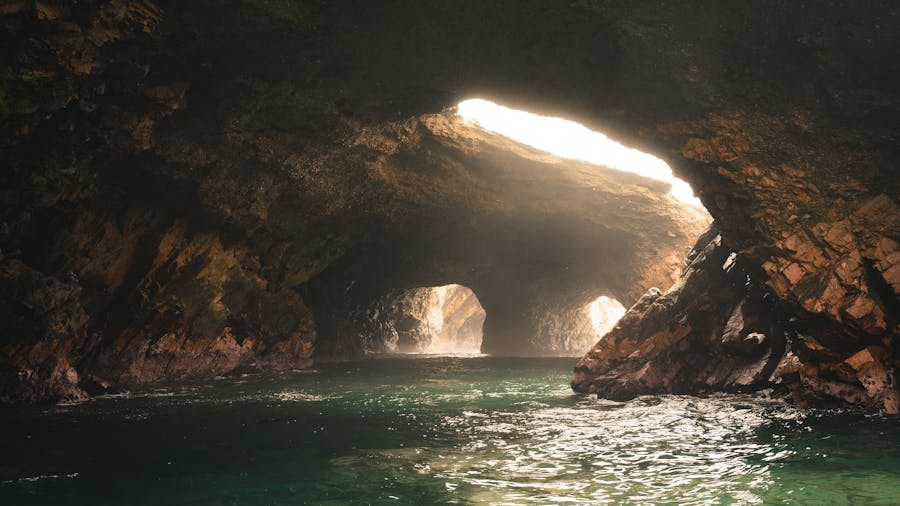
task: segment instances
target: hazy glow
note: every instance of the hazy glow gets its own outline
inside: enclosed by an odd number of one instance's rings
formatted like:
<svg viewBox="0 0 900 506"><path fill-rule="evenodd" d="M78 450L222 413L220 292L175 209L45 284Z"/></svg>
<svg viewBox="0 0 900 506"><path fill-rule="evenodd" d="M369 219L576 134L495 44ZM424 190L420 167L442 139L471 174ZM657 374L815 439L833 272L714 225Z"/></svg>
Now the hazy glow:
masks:
<svg viewBox="0 0 900 506"><path fill-rule="evenodd" d="M574 159L619 170L670 183L672 187L669 193L680 201L702 208L700 201L695 197L691 188L686 182L674 176L670 167L660 159L634 149L628 148L600 133L592 131L580 124L559 118L545 117L507 108L482 99L471 99L458 104L458 114L467 120L476 123L487 130L501 134L522 143L564 158Z"/></svg>
<svg viewBox="0 0 900 506"><path fill-rule="evenodd" d="M424 309L423 313L417 314L419 321L418 332L431 337L424 348L417 349L412 353L461 354L479 354L482 340L482 327L486 314L473 291L467 287L455 284L436 287L420 288L419 292Z"/></svg>
<svg viewBox="0 0 900 506"><path fill-rule="evenodd" d="M591 322L596 333L601 337L610 331L626 312L626 308L616 300L605 296L600 296L591 303L589 307L589 311Z"/></svg>

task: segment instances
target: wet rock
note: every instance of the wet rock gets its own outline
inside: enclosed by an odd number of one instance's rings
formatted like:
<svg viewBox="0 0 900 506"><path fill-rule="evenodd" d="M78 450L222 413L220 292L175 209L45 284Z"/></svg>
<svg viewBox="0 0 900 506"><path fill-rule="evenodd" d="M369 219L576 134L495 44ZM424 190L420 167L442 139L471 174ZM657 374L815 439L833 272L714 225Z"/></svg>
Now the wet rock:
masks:
<svg viewBox="0 0 900 506"><path fill-rule="evenodd" d="M625 399L644 394L681 393L771 387L797 403L810 406L853 407L896 414L900 397L895 379L896 355L892 339L877 339L885 333L883 314L869 296L859 295L847 309L846 317L855 323L853 334L848 335L847 328L822 317L823 306L841 304L845 288L831 280L823 291L815 287L813 303L799 307L783 302L772 305L773 294L759 282L759 274L744 270L739 256L731 257L718 235L710 239L709 234L696 245L682 279L665 294L647 293L577 364L571 385L576 391L613 399ZM730 270L720 268L723 259Z"/></svg>
<svg viewBox="0 0 900 506"><path fill-rule="evenodd" d="M19 260L0 257L0 320L4 323L0 335L0 400L8 402L14 400L30 400L79 401L87 398L87 394L79 385L79 374L76 369L82 360L89 342L84 327L88 318L79 301L81 287L71 280L64 282L35 271Z"/></svg>
<svg viewBox="0 0 900 506"><path fill-rule="evenodd" d="M745 285L748 275L738 259L729 264L732 252L722 244L718 230L712 229L698 241L680 280L665 293L651 292L642 297L607 335L603 336L576 366L572 384L573 390L616 400L628 399L642 394L685 393L761 387L774 383L773 374L785 351L785 337L760 291Z"/></svg>
<svg viewBox="0 0 900 506"><path fill-rule="evenodd" d="M759 328L754 326L745 320L744 315L745 308L749 303L746 298L737 304L722 331L722 342L727 346L737 351L750 354L756 352L766 339L765 333L753 331Z"/></svg>
<svg viewBox="0 0 900 506"><path fill-rule="evenodd" d="M661 189L645 182L612 178L459 130L441 111L475 95L555 116L572 117L665 159L691 183L717 220L723 242L798 322L790 343L808 373L797 398L840 405L875 399L840 362L872 345L884 346L883 367L895 371L900 273L896 117L899 110L896 36L891 30L858 30L852 27L881 25L895 16L892 2L832 3L818 10L793 2L773 2L766 9L702 0L682 3L579 2L548 8L544 1L451 4L425 1L394 7L364 2L236 2L229 10L212 1L99 0L86 2L6 2L0 9L9 64L0 69L0 143L3 163L0 226L2 248L38 275L65 284L74 272L84 315L62 325L80 337L55 341L40 329L9 332L7 363L36 382L94 373L113 382L127 369L136 381L182 374L203 375L261 360L271 350L277 363L308 362L308 353L347 358L363 344L337 331L338 322L390 290L461 282L475 289L488 312L485 331L493 350L564 350L580 340L578 308L602 292L633 303L651 286L668 287L696 230L680 225ZM666 341L706 344L679 334L687 316L673 308L686 302L662 296L641 305L648 318L672 319ZM727 322L741 298L704 299L718 325ZM742 331L723 342L716 334L713 349L754 348ZM56 366L30 367L29 350L40 343L36 357L72 356ZM709 372L712 385L747 383L745 362L737 361L740 381ZM541 40L547 51L522 51L522 40ZM150 350L146 368L129 366ZM634 371L652 385L650 367Z"/></svg>
<svg viewBox="0 0 900 506"><path fill-rule="evenodd" d="M844 360L844 364L848 365L855 371L857 378L872 399L876 401L887 413L896 414L900 413L900 390L898 390L894 373L885 361L887 354L884 347L876 345L871 345Z"/></svg>

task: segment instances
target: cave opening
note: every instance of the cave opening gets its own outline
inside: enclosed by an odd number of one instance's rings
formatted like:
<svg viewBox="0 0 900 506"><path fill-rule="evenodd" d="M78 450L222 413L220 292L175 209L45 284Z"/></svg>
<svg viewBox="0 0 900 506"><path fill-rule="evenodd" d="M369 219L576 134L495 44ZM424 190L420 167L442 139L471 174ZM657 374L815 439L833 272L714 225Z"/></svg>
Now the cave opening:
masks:
<svg viewBox="0 0 900 506"><path fill-rule="evenodd" d="M669 194L680 201L705 211L704 206L686 181L676 177L667 163L658 157L625 146L602 133L591 130L577 122L557 117L548 117L510 108L479 98L463 100L457 106L457 112L462 118L487 130L564 158L581 161L639 175L647 178L665 182L671 186Z"/></svg>
<svg viewBox="0 0 900 506"><path fill-rule="evenodd" d="M563 2L232 1L116 0L19 0L0 3L6 70L0 78L0 410L5 450L0 460L0 504L272 504L631 504L897 503L900 492L900 162L900 64L900 14L894 2L683 2L614 0Z"/></svg>
<svg viewBox="0 0 900 506"><path fill-rule="evenodd" d="M468 287L456 283L439 286L421 287L400 291L387 296L381 304L382 310L375 313L375 318L382 320L379 326L385 338L384 349L393 352L412 354L479 354L483 336L483 329L486 313L475 293Z"/></svg>
<svg viewBox="0 0 900 506"><path fill-rule="evenodd" d="M588 309L591 325L597 339L601 338L609 332L623 316L627 309L617 299L603 295L594 300L588 305Z"/></svg>
<svg viewBox="0 0 900 506"><path fill-rule="evenodd" d="M627 205L640 213L639 206L656 205L666 197L681 219L704 225L691 230L686 236L693 241L713 219L687 181L676 177L671 167L661 158L624 145L571 119L536 114L479 98L469 98L458 103L453 111L466 125L510 140L556 157L556 167L565 172L571 166L585 174L592 172L610 174L612 178L653 189L655 196L645 202ZM615 266L608 264L589 265L579 275L590 280L584 293L592 293L589 299L581 298L547 311L551 302L538 300L530 303L545 314L530 316L539 330L534 354L558 355L581 354L581 350L588 349L612 330L628 309L603 286ZM653 268L645 270L643 278L630 280L615 290L625 300L635 301L634 295L655 285L665 291L682 273L681 254L669 254L656 258ZM593 223L602 227L587 228L581 233L598 234L607 223L627 218L608 207L585 200L578 205L584 210L593 208ZM591 186L605 189L613 202L633 190L629 187L598 181ZM630 230L642 229L657 240L675 238L678 234L644 225L629 225ZM509 353L509 347L496 346L486 340L487 352ZM488 324L492 335L496 328L493 316ZM565 278L568 267L563 267L556 275ZM500 149L517 149L511 145L499 143ZM606 244L616 243L616 239L610 237ZM582 162L586 165L566 165ZM545 298L539 293L537 299Z"/></svg>

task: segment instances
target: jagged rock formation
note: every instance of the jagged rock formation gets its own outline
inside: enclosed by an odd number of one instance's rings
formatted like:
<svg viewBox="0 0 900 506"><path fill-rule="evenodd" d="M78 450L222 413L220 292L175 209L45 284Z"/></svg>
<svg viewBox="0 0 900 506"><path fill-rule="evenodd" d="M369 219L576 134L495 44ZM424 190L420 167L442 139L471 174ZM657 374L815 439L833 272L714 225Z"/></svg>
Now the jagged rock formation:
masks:
<svg viewBox="0 0 900 506"><path fill-rule="evenodd" d="M383 98L377 90L363 101L355 84L339 85L347 76L319 59L347 57L345 42L312 29L306 8L322 23L344 23L343 15L325 4L239 5L226 23L204 21L212 5L101 1L78 4L24 3L5 10L7 47L16 48L4 84L6 91L4 159L9 162L3 213L3 252L35 275L68 286L71 302L84 311L50 334L33 313L56 307L55 298L5 291L2 305L25 324L3 330L6 398L78 397L90 392L159 380L210 376L254 368L308 366L312 360L347 359L373 349L349 318L399 290L457 282L472 287L488 310L484 344L487 351L510 353L577 353L558 321L602 292L628 301L650 285L666 284L706 217L687 214L659 182L584 164L558 160L466 125L451 113L413 101L405 87L396 89L406 100L388 109L370 108ZM89 72L73 64L74 57L92 58ZM111 35L100 42L92 35L98 26ZM279 46L287 52L275 57L267 48Z"/></svg>
<svg viewBox="0 0 900 506"><path fill-rule="evenodd" d="M779 320L778 310L773 301L750 276L735 255L723 245L719 231L713 228L701 236L688 258L686 267L680 280L665 293L655 288L648 291L576 365L572 386L577 391L619 400L652 393L692 393L767 386L781 380L778 368L787 351L785 331Z"/></svg>
<svg viewBox="0 0 900 506"><path fill-rule="evenodd" d="M686 393L773 388L791 395L796 403L823 406L855 406L897 414L900 409L900 396L893 367L891 341L869 341L866 347L850 355L835 353L838 343L821 344L830 334L828 321L780 300L771 287L762 285L763 273L748 268L744 260L722 244L722 237L715 227L702 236L689 256L682 278L665 293L653 288L631 307L611 331L600 339L576 365L572 385L575 391L623 401L643 394Z"/></svg>
<svg viewBox="0 0 900 506"><path fill-rule="evenodd" d="M3 395L8 398L78 397L88 390L166 378L219 374L244 367L300 367L320 356L338 358L358 353L361 344L338 332L341 319L391 291L461 282L474 290L487 312L484 328L486 351L566 349L573 334L571 313L604 292L629 305L651 286L663 286L679 261L700 228L684 221L654 184L546 159L484 133L470 134L440 112L465 98L481 97L536 112L569 117L667 160L695 188L720 227L722 242L800 325L790 347L801 364L796 396L811 402L878 404L879 386L897 368L898 212L898 15L892 1L796 3L779 0L743 5L700 0L673 3L620 1L397 2L96 0L73 2L22 0L0 6L5 64L0 69L0 182L0 219Z"/></svg>
<svg viewBox="0 0 900 506"><path fill-rule="evenodd" d="M78 386L78 373L74 366L83 351L86 339L80 332L88 319L79 301L80 287L72 280L64 282L35 271L19 260L0 257L0 291L6 295L0 308L0 318L6 327L4 331L7 335L34 336L29 340L22 339L4 343L4 354L9 358L2 364L4 381L0 386L0 399L40 399L56 397L72 400L84 399L86 395Z"/></svg>

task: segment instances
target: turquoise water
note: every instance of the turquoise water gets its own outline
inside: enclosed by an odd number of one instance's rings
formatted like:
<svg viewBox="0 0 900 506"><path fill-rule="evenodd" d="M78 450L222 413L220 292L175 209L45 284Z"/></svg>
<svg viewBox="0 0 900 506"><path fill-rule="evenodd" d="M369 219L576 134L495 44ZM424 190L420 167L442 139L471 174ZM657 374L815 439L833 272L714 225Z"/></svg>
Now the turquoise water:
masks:
<svg viewBox="0 0 900 506"><path fill-rule="evenodd" d="M644 397L622 404L572 395L567 384L573 360L443 357L407 358L330 365L313 371L238 378L159 388L125 398L103 398L79 405L1 410L0 505L124 505L438 504L900 504L900 425L895 418L817 412L790 407L760 395L674 396Z"/></svg>

